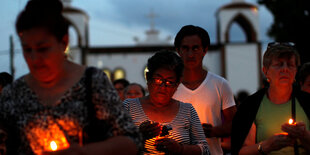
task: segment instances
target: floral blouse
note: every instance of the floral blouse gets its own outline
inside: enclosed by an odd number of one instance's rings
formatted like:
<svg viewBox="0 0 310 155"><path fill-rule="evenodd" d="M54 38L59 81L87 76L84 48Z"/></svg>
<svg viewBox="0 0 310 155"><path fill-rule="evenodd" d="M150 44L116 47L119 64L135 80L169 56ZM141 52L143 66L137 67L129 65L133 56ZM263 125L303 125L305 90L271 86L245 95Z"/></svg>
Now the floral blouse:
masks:
<svg viewBox="0 0 310 155"><path fill-rule="evenodd" d="M72 144L76 144L83 145L83 140L84 134L83 130L89 123L89 117L87 105L86 72L85 72L81 79L61 97L54 106L45 106L39 102L37 95L29 87L25 80L25 75L15 81L11 86L5 88L2 93L0 100L0 118L3 120L10 121L17 130L20 135L20 143L17 149L19 154L39 154L43 151L52 151L56 149L63 149L67 148ZM120 135L124 135L130 137L135 142L138 147L142 146L141 141L141 137L128 114L122 109L122 105L117 93L104 72L98 69L91 69L92 103L96 112L95 116L100 120L104 122L109 129L97 134L103 134L106 138Z"/></svg>

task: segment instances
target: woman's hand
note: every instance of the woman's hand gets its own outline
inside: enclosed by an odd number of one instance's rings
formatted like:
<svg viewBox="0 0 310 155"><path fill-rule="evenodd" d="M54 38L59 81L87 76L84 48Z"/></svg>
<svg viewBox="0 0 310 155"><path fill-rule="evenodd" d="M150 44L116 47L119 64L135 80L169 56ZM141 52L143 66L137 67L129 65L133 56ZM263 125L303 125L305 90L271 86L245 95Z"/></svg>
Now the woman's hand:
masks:
<svg viewBox="0 0 310 155"><path fill-rule="evenodd" d="M158 122L144 121L144 122L140 124L139 129L142 134L144 140L150 139L159 135L161 130L161 127L159 123Z"/></svg>
<svg viewBox="0 0 310 155"><path fill-rule="evenodd" d="M282 131L287 132L290 137L300 139L304 138L304 136L306 132L306 127L305 123L301 122L295 122L297 123L293 124L286 123L281 126Z"/></svg>
<svg viewBox="0 0 310 155"><path fill-rule="evenodd" d="M295 124L291 124L287 123L283 124L281 128L283 131L287 132L290 137L295 139L299 139L304 148L306 149L309 154L310 150L310 133L306 128L306 127L305 123L301 122L296 122Z"/></svg>
<svg viewBox="0 0 310 155"><path fill-rule="evenodd" d="M207 123L203 123L202 125L206 138L208 138L213 137L212 132L213 125L212 127L212 125Z"/></svg>
<svg viewBox="0 0 310 155"><path fill-rule="evenodd" d="M280 133L272 136L263 142L262 145L263 151L266 153L268 153L272 151L278 150L284 147L291 146L293 146L295 140L292 138L286 133Z"/></svg>
<svg viewBox="0 0 310 155"><path fill-rule="evenodd" d="M157 150L165 152L171 154L181 154L183 151L183 146L177 142L173 139L167 138L162 138L164 139L160 139L155 141L155 145Z"/></svg>

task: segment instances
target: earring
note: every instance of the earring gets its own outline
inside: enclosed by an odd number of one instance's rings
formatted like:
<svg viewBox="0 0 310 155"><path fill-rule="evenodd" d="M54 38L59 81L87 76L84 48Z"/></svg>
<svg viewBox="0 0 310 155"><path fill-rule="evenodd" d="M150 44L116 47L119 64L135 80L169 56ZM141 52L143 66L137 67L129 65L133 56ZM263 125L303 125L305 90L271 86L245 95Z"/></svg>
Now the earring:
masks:
<svg viewBox="0 0 310 155"><path fill-rule="evenodd" d="M270 83L270 79L268 78L266 79L268 83Z"/></svg>

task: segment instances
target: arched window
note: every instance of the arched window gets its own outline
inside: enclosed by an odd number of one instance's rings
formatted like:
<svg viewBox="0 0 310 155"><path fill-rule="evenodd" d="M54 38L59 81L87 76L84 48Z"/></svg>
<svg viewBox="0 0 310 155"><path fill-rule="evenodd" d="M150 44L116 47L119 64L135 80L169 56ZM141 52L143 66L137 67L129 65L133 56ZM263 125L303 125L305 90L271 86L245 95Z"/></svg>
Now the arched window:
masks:
<svg viewBox="0 0 310 155"><path fill-rule="evenodd" d="M230 35L235 35L234 33L230 34L230 31L237 31L237 35L238 34L241 32L245 32L240 34L244 34L244 39L237 38L233 38L234 40L239 41L243 40L247 42L253 42L257 41L256 38L257 35L252 24L248 19L247 17L241 14L239 14L235 16L236 17L231 20L233 21L230 21L229 28L228 27L226 34L225 32L226 38L226 42L231 42L231 38Z"/></svg>
<svg viewBox="0 0 310 155"><path fill-rule="evenodd" d="M244 42L248 41L245 39L247 39L243 29L240 26L237 22L233 22L231 25L229 33L230 39L229 37L229 42Z"/></svg>

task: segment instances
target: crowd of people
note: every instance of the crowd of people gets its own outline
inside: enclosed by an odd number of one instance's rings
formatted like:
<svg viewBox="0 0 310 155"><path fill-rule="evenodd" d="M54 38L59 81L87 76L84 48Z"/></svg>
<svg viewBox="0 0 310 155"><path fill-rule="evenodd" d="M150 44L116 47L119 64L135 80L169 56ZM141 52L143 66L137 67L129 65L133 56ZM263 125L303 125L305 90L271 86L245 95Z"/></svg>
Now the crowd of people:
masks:
<svg viewBox="0 0 310 155"><path fill-rule="evenodd" d="M0 73L0 154L55 154L59 155L80 154L190 154L218 155L229 154L310 154L310 148L310 62L304 64L300 67L300 56L293 44L284 42L274 42L269 44L264 54L262 71L266 79L264 87L253 94L240 93L235 97L226 79L203 68L203 58L207 54L210 44L210 38L208 32L200 27L192 25L183 26L177 34L174 41L175 51L162 50L157 52L148 59L147 64L146 81L147 89L138 83L130 82L125 79L110 80L103 71L94 67L84 66L68 61L65 52L69 41L68 30L69 24L62 14L63 5L59 0L29 0L25 8L18 16L16 22L16 31L19 37L23 50L24 57L29 69L29 73L15 80L7 73Z"/></svg>

